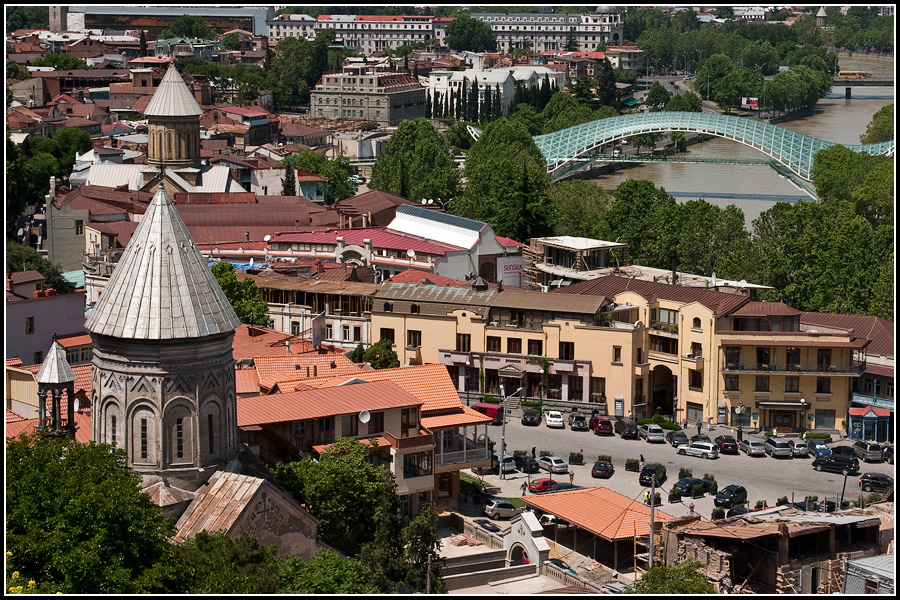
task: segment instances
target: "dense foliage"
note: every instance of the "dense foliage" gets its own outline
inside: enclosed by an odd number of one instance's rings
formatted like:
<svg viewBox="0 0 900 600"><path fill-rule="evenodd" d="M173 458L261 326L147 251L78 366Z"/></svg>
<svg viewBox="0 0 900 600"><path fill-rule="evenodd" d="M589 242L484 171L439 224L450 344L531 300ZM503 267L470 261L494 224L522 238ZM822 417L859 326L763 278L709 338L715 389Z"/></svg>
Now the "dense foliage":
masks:
<svg viewBox="0 0 900 600"><path fill-rule="evenodd" d="M234 538L223 532L211 533L202 530L197 535L174 547L174 557L178 565L179 576L185 592L193 594L271 594L278 591L280 561L276 557L277 546L260 546L256 538L248 534Z"/></svg>
<svg viewBox="0 0 900 600"><path fill-rule="evenodd" d="M883 107L877 111L870 122L867 126L866 133L860 137L860 143L865 144L871 144L885 142L895 139L894 121L894 104L892 103Z"/></svg>
<svg viewBox="0 0 900 600"><path fill-rule="evenodd" d="M361 360L355 360L360 357L355 355L352 359L355 362L368 362L375 370L390 368L395 368L400 366L399 360L397 354L392 348L392 344L390 340L383 338L364 351L361 356Z"/></svg>
<svg viewBox="0 0 900 600"><path fill-rule="evenodd" d="M292 161L295 169L322 176L327 178L327 183L325 189L325 204L331 204L353 196L353 186L348 180L353 170L348 159L342 155L330 160L324 154L301 148L297 153L283 160L281 164L286 166L288 162Z"/></svg>
<svg viewBox="0 0 900 600"><path fill-rule="evenodd" d="M68 293L69 287L59 267L51 263L34 249L23 245L11 239L7 239L6 246L6 272L12 272L30 270L37 271L46 278L39 286L43 289L54 289L61 293Z"/></svg>
<svg viewBox="0 0 900 600"><path fill-rule="evenodd" d="M698 561L690 559L670 566L657 565L647 570L635 584L635 591L639 594L677 594L681 595L710 594L716 593L713 585L701 571L703 565Z"/></svg>
<svg viewBox="0 0 900 600"><path fill-rule="evenodd" d="M313 560L307 563L295 556L288 557L279 574L279 592L291 594L377 594L380 590L371 583L372 574L360 561L351 558L342 559L336 552L326 549L321 549Z"/></svg>
<svg viewBox="0 0 900 600"><path fill-rule="evenodd" d="M344 53L340 50L329 50L328 46L336 39L335 29L325 29L318 33L314 41L310 41L304 38L287 37L278 42L274 55L267 63L267 75L269 85L273 92L276 106L280 111L298 108L309 104L310 92L326 70L339 71Z"/></svg>
<svg viewBox="0 0 900 600"><path fill-rule="evenodd" d="M456 51L491 52L496 51L496 40L489 24L477 19L474 19L467 14L461 12L447 27L447 36L445 42L452 49Z"/></svg>
<svg viewBox="0 0 900 600"><path fill-rule="evenodd" d="M47 29L49 26L49 6L45 6L28 5L26 6L8 6L6 9L6 31L11 32L21 29Z"/></svg>
<svg viewBox="0 0 900 600"><path fill-rule="evenodd" d="M266 302L262 300L260 292L254 280L250 277L246 277L242 280L238 280L234 265L223 261L212 266L211 270L238 317L242 323L258 325L264 325L268 322L267 311L268 307Z"/></svg>

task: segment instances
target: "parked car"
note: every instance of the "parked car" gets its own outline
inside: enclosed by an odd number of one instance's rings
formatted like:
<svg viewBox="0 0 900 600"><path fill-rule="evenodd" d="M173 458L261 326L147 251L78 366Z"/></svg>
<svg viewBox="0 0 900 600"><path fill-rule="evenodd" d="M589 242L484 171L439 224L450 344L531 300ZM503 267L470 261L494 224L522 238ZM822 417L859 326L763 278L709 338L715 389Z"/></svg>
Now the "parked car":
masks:
<svg viewBox="0 0 900 600"><path fill-rule="evenodd" d="M538 459L538 463L541 468L551 473L568 473L569 467L565 461L559 457L553 456L543 456Z"/></svg>
<svg viewBox="0 0 900 600"><path fill-rule="evenodd" d="M600 416L596 417L592 417L589 422L589 428L594 431L595 435L614 435L614 431L612 423L608 417Z"/></svg>
<svg viewBox="0 0 900 600"><path fill-rule="evenodd" d="M639 436L649 442L665 442L665 432L659 425L653 424L646 424L639 427L638 432Z"/></svg>
<svg viewBox="0 0 900 600"><path fill-rule="evenodd" d="M714 505L726 508L731 508L739 504L747 503L747 490L742 486L733 484L727 486L718 492L714 499Z"/></svg>
<svg viewBox="0 0 900 600"><path fill-rule="evenodd" d="M513 458L517 469L524 473L535 473L540 471L540 467L536 459L530 456L524 455L518 455Z"/></svg>
<svg viewBox="0 0 900 600"><path fill-rule="evenodd" d="M735 507L728 510L725 517L731 517L737 515L746 514L750 512L750 509L743 507Z"/></svg>
<svg viewBox="0 0 900 600"><path fill-rule="evenodd" d="M619 157L622 153L622 149L621 146L615 146L613 150L613 156Z"/></svg>
<svg viewBox="0 0 900 600"><path fill-rule="evenodd" d="M638 437L637 425L633 419L618 417L615 423L614 428L615 433L617 433L623 438L637 439Z"/></svg>
<svg viewBox="0 0 900 600"><path fill-rule="evenodd" d="M683 445L676 447L679 455L697 456L706 459L718 459L718 451L716 446L711 442L695 442L688 445Z"/></svg>
<svg viewBox="0 0 900 600"><path fill-rule="evenodd" d="M888 463L892 465L894 464L894 448L892 445L884 446L883 455L883 460Z"/></svg>
<svg viewBox="0 0 900 600"><path fill-rule="evenodd" d="M778 439L770 437L763 444L766 454L773 457L792 457L793 451L792 445L788 440L782 439Z"/></svg>
<svg viewBox="0 0 900 600"><path fill-rule="evenodd" d="M541 416L539 412L535 410L531 410L527 409L523 413L521 420L521 425L538 426L541 422Z"/></svg>
<svg viewBox="0 0 900 600"><path fill-rule="evenodd" d="M680 479L673 485L684 495L689 496L692 492L695 485L701 485L705 494L709 491L711 483L707 480L688 477Z"/></svg>
<svg viewBox="0 0 900 600"><path fill-rule="evenodd" d="M586 417L584 415L576 413L569 414L568 424L569 422L569 428L574 431L577 430L588 430L588 425Z"/></svg>
<svg viewBox="0 0 900 600"><path fill-rule="evenodd" d="M849 456L853 457L857 456L853 446L832 446L831 448L832 454Z"/></svg>
<svg viewBox="0 0 900 600"><path fill-rule="evenodd" d="M879 443L865 440L857 440L853 445L853 449L857 457L864 462L871 462L875 461L880 462L883 460L883 448Z"/></svg>
<svg viewBox="0 0 900 600"><path fill-rule="evenodd" d="M499 425L503 422L504 416L504 409L502 405L490 403L477 403L471 406L475 410L490 417L492 420L491 425Z"/></svg>
<svg viewBox="0 0 900 600"><path fill-rule="evenodd" d="M811 439L806 441L809 453L815 456L827 456L832 454L832 450L821 440L815 439Z"/></svg>
<svg viewBox="0 0 900 600"><path fill-rule="evenodd" d="M561 412L557 411L547 411L545 415L546 426L549 428L565 428L565 423Z"/></svg>
<svg viewBox="0 0 900 600"><path fill-rule="evenodd" d="M501 531L500 527L494 524L490 521L485 519L475 519L474 521L476 524L493 533L497 533Z"/></svg>
<svg viewBox="0 0 900 600"><path fill-rule="evenodd" d="M807 444L803 440L797 439L795 440L791 440L790 443L792 447L792 453L794 457L809 457L809 450Z"/></svg>
<svg viewBox="0 0 900 600"><path fill-rule="evenodd" d="M665 466L657 463L649 463L644 465L639 474L639 483L643 486L650 486L652 483L652 477L656 475L656 484L659 485L667 478Z"/></svg>
<svg viewBox="0 0 900 600"><path fill-rule="evenodd" d="M668 431L665 438L667 442L671 444L673 447L677 447L678 445L690 443L689 442L688 438L684 431L679 430L677 431Z"/></svg>
<svg viewBox="0 0 900 600"><path fill-rule="evenodd" d="M562 482L558 482L551 486L549 492L554 492L569 491L577 489L581 489L582 486L579 486L574 484Z"/></svg>
<svg viewBox="0 0 900 600"><path fill-rule="evenodd" d="M829 456L816 458L812 463L812 467L817 471L825 471L839 473L846 475L858 472L859 468L859 460L854 456L850 456L835 454Z"/></svg>
<svg viewBox="0 0 900 600"><path fill-rule="evenodd" d="M533 479L528 485L528 489L533 493L541 493L549 491L552 487L554 485L558 482L549 478L539 478L537 479Z"/></svg>
<svg viewBox="0 0 900 600"><path fill-rule="evenodd" d="M690 438L691 443L702 441L703 442L712 442L708 435L704 433L700 433L695 435Z"/></svg>
<svg viewBox="0 0 900 600"><path fill-rule="evenodd" d="M548 562L553 565L564 570L566 570L573 574L577 574L577 572L569 566L566 562L559 559L549 559Z"/></svg>
<svg viewBox="0 0 900 600"><path fill-rule="evenodd" d="M492 519L505 518L510 518L515 516L522 512L521 508L516 507L508 501L498 498L491 498L486 501L482 511Z"/></svg>
<svg viewBox="0 0 900 600"><path fill-rule="evenodd" d="M612 463L607 461L596 461L593 466L591 472L592 477L597 478L608 478L612 476L614 472L614 467Z"/></svg>
<svg viewBox="0 0 900 600"><path fill-rule="evenodd" d="M505 453L502 462L502 473L511 473L516 471L516 465L513 456ZM496 453L492 455L491 470L500 474L500 455Z"/></svg>
<svg viewBox="0 0 900 600"><path fill-rule="evenodd" d="M714 442L720 453L725 454L738 454L738 448L737 441L731 435L721 435L716 437Z"/></svg>
<svg viewBox="0 0 900 600"><path fill-rule="evenodd" d="M744 452L749 456L754 456L759 455L764 456L766 453L762 443L757 440L751 439L743 439L739 444L739 449Z"/></svg>
<svg viewBox="0 0 900 600"><path fill-rule="evenodd" d="M623 583L619 582L611 582L601 586L601 592L607 594L620 594L627 593L631 592L634 588Z"/></svg>
<svg viewBox="0 0 900 600"><path fill-rule="evenodd" d="M863 491L870 492L874 490L877 491L883 491L894 485L894 481L893 478L887 475L878 473L866 473L860 476L859 486Z"/></svg>

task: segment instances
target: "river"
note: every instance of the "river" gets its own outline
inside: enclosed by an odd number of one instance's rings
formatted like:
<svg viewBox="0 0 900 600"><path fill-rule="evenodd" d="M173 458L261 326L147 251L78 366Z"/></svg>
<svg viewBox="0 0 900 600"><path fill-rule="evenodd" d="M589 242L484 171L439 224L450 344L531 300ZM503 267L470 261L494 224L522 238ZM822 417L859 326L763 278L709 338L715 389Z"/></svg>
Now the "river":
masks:
<svg viewBox="0 0 900 600"><path fill-rule="evenodd" d="M752 221L777 202L795 202L799 199L810 200L810 196L789 180L766 165L690 163L643 163L591 179L606 189L613 189L628 178L649 180L662 187L680 202L701 198L722 208L732 203L743 210L747 228L751 228ZM833 94L840 97L827 97L819 102L813 111L807 116L780 123L782 127L821 139L844 144L860 144L859 140L875 112L884 106L893 103L894 87L853 87L853 99L844 100L842 88L833 90ZM748 146L720 138L687 147L690 154L701 157L738 158L758 159L764 155ZM891 77L893 72L893 58L855 56L840 56L840 67L846 70L866 70L878 76L885 76L889 64Z"/></svg>

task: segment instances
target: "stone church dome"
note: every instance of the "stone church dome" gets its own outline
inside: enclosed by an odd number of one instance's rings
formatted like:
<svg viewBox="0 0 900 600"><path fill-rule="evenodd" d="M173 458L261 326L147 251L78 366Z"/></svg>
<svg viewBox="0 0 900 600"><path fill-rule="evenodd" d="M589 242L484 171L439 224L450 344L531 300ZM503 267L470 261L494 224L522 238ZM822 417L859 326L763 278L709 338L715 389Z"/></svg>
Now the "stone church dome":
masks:
<svg viewBox="0 0 900 600"><path fill-rule="evenodd" d="M144 112L145 116L173 117L192 116L201 116L203 112L193 95L179 74L173 64L166 73Z"/></svg>

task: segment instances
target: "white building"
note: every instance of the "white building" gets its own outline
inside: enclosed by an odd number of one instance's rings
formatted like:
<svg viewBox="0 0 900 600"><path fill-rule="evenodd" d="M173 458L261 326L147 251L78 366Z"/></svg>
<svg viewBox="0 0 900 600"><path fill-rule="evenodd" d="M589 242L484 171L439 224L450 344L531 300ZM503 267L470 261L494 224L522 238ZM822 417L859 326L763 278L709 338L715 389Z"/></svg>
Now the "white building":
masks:
<svg viewBox="0 0 900 600"><path fill-rule="evenodd" d="M577 51L594 51L600 42L619 44L623 41L623 24L617 10L613 7L598 7L597 12L592 14L528 13L471 13L472 18L481 20L489 24L496 38L498 51L505 52L529 46L536 52L564 49L568 35L574 33L578 46Z"/></svg>
<svg viewBox="0 0 900 600"><path fill-rule="evenodd" d="M543 86L546 78L559 90L563 89L565 81L565 72L538 66L520 66L518 67L477 70L469 69L465 71L435 70L429 74L428 86L432 100L438 93L443 99L451 91L460 93L465 80L467 90L471 89L474 81L478 86L479 103L484 101L485 89L489 87L493 96L499 88L503 114L508 114L515 95L516 88L524 89Z"/></svg>

